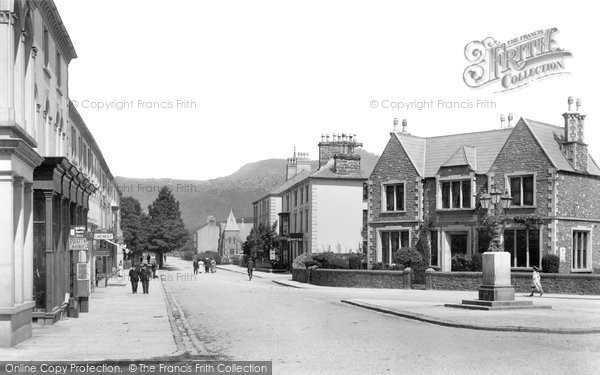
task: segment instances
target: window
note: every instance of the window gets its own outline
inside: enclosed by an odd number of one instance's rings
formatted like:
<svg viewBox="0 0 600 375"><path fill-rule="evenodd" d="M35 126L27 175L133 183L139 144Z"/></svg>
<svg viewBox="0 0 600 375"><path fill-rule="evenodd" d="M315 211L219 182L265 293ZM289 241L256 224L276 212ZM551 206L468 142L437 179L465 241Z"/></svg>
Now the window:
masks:
<svg viewBox="0 0 600 375"><path fill-rule="evenodd" d="M363 184L363 201L367 201L368 199L368 184L369 183L365 182Z"/></svg>
<svg viewBox="0 0 600 375"><path fill-rule="evenodd" d="M589 231L584 231L578 230L573 232L572 259L572 268L575 270L584 270L588 269L590 262L588 261L588 257L590 252L588 251L589 245Z"/></svg>
<svg viewBox="0 0 600 375"><path fill-rule="evenodd" d="M55 61L56 79L57 86L60 88L61 86L61 71L62 67L61 62L61 57L60 53L56 53Z"/></svg>
<svg viewBox="0 0 600 375"><path fill-rule="evenodd" d="M368 210L363 210L362 223L362 231L366 231L367 230L368 218Z"/></svg>
<svg viewBox="0 0 600 375"><path fill-rule="evenodd" d="M297 206L298 204L298 192L296 188L294 191L294 206Z"/></svg>
<svg viewBox="0 0 600 375"><path fill-rule="evenodd" d="M389 184L383 185L384 189L384 203L385 211L404 211L404 183L397 184Z"/></svg>
<svg viewBox="0 0 600 375"><path fill-rule="evenodd" d="M308 204L309 200L309 185L306 185L305 188L306 192L305 193L306 201Z"/></svg>
<svg viewBox="0 0 600 375"><path fill-rule="evenodd" d="M510 193L512 197L512 206L534 206L534 178L532 174L528 176L524 176L510 177Z"/></svg>
<svg viewBox="0 0 600 375"><path fill-rule="evenodd" d="M294 226L294 232L297 233L298 223L297 216L297 212L294 212L294 223L293 228Z"/></svg>
<svg viewBox="0 0 600 375"><path fill-rule="evenodd" d="M72 159L75 159L77 154L77 137L75 128L72 127L71 130L71 145Z"/></svg>
<svg viewBox="0 0 600 375"><path fill-rule="evenodd" d="M48 67L49 63L50 56L49 55L49 35L48 30L44 27L43 33L43 37L42 46L44 57L44 67Z"/></svg>
<svg viewBox="0 0 600 375"><path fill-rule="evenodd" d="M290 206L289 208L290 204L290 199L289 194L286 194L285 198L286 202L285 211L288 211L289 213Z"/></svg>
<svg viewBox="0 0 600 375"><path fill-rule="evenodd" d="M452 209L471 208L471 180L462 180L460 181L444 181L441 183L442 203L442 209Z"/></svg>
<svg viewBox="0 0 600 375"><path fill-rule="evenodd" d="M299 188L300 192L300 203L301 205L304 201L304 188L302 187Z"/></svg>
<svg viewBox="0 0 600 375"><path fill-rule="evenodd" d="M540 266L539 232L537 229L504 229L504 249L511 254L511 267L525 267Z"/></svg>
<svg viewBox="0 0 600 375"><path fill-rule="evenodd" d="M438 245L438 232L436 231L430 231L430 244L431 248L430 257L430 265L439 267Z"/></svg>
<svg viewBox="0 0 600 375"><path fill-rule="evenodd" d="M302 233L303 231L303 212L301 209L299 212L299 232Z"/></svg>
<svg viewBox="0 0 600 375"><path fill-rule="evenodd" d="M308 208L306 208L305 211L305 226L307 233L309 230L309 219Z"/></svg>
<svg viewBox="0 0 600 375"><path fill-rule="evenodd" d="M409 245L409 230L403 231L381 231L381 238L382 260L383 263L391 263L392 257L393 252L401 248L408 247Z"/></svg>

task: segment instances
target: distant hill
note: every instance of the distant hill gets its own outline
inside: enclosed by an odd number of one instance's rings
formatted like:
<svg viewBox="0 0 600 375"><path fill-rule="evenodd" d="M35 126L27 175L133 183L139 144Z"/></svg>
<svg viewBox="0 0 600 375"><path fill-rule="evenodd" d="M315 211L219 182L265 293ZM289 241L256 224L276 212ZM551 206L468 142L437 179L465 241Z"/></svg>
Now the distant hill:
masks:
<svg viewBox="0 0 600 375"><path fill-rule="evenodd" d="M229 210L233 209L238 220L244 218L246 222L251 221L253 215L252 202L266 194L284 181L286 172L286 159L268 159L247 164L231 175L210 180L188 180L115 177L117 182L124 196L132 196L139 200L144 210L155 200L159 191L163 186L168 185L180 203L183 221L188 229L194 228L205 223L207 216L212 215L219 221L226 220ZM361 149L356 152L361 155L361 169L370 173L378 160L378 156Z"/></svg>

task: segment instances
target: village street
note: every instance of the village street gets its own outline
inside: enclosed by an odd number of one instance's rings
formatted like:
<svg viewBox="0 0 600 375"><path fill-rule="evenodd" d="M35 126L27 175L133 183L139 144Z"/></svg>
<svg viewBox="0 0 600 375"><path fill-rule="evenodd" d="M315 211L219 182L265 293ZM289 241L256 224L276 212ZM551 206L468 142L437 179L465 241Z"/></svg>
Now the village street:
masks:
<svg viewBox="0 0 600 375"><path fill-rule="evenodd" d="M347 305L339 301L344 298L395 298L403 291L337 288L307 289L290 288L273 283L271 279L256 277L250 282L244 274L220 269L215 274L201 274L193 279L191 263L174 258L162 275L167 293L174 297L181 306L198 340L202 342L207 351L222 359L247 360L272 360L274 374L314 374L449 373L471 374L480 373L520 373L537 374L591 373L600 366L600 334L571 335L561 334L510 332L494 332L444 327L401 318ZM427 291L410 291L409 297L417 303Z"/></svg>

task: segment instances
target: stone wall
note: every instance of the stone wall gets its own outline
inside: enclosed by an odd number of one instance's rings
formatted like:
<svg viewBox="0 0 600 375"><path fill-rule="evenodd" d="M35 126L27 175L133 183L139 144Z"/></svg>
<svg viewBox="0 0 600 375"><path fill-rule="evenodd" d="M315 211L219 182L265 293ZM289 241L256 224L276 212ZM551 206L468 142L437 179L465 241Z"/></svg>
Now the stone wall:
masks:
<svg viewBox="0 0 600 375"><path fill-rule="evenodd" d="M541 273L541 282L545 293L572 294L600 295L600 275L596 274L549 274ZM428 272L426 277L428 289L445 290L469 290L476 291L481 284L482 280L482 272ZM531 273L523 272L513 272L511 275L512 284L515 288L515 291L521 293L527 293L531 292L532 277Z"/></svg>
<svg viewBox="0 0 600 375"><path fill-rule="evenodd" d="M310 284L322 286L343 287L372 288L388 288L393 289L410 288L410 277L412 273L409 269L402 271L379 271L357 270L317 269L310 272ZM292 269L292 280L300 282L307 283L309 275L309 270L299 269Z"/></svg>

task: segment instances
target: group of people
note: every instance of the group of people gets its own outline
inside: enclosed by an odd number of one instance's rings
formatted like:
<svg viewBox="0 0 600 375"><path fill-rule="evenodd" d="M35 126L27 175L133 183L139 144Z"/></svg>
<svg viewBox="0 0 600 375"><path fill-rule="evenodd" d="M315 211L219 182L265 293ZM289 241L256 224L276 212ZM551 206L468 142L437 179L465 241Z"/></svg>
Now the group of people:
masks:
<svg viewBox="0 0 600 375"><path fill-rule="evenodd" d="M132 292L133 294L137 293L138 283L141 281L144 294L149 294L149 281L151 276L155 277L155 266L151 272L148 268L146 264L142 264L141 269L136 266L132 267L129 272L129 276L132 288Z"/></svg>
<svg viewBox="0 0 600 375"><path fill-rule="evenodd" d="M208 259L207 257L204 261L200 259L195 258L193 262L193 266L194 274L198 274L201 267L204 267L205 271L205 273L215 273L216 271L216 262L214 258Z"/></svg>

